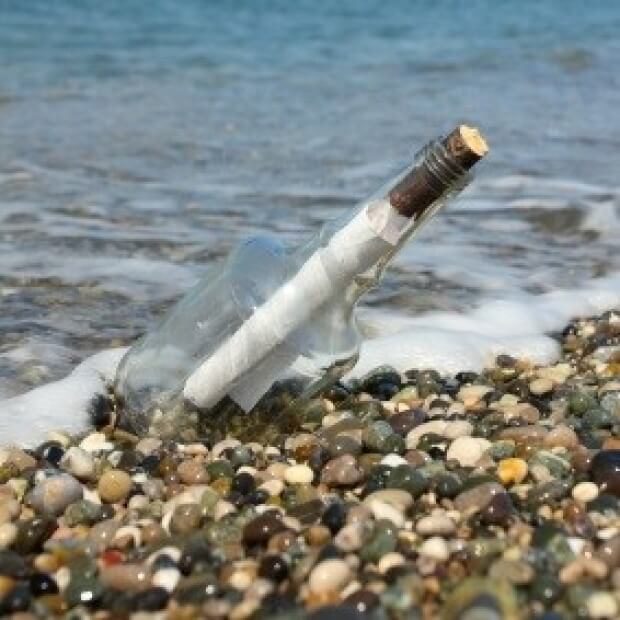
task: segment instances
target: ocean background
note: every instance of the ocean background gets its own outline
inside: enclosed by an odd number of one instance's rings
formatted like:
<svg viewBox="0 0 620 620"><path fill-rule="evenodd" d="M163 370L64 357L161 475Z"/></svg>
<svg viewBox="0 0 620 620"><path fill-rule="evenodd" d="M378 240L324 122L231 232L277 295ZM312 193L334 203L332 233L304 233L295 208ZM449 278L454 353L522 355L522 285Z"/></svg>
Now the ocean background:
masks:
<svg viewBox="0 0 620 620"><path fill-rule="evenodd" d="M374 321L399 325L440 312L465 317L497 300L529 307L533 324L542 331L552 323L536 319L556 290L567 290L562 302L597 282L616 288L620 269L620 6L616 0L412 1L140 1L0 0L0 397L9 397L66 374L74 365L94 352L132 342L218 258L249 234L268 232L287 238L293 245L382 184L430 139L464 120L481 126L493 149L473 185L401 254L381 286L366 299L365 315ZM518 331L524 315L516 313L505 329Z"/></svg>

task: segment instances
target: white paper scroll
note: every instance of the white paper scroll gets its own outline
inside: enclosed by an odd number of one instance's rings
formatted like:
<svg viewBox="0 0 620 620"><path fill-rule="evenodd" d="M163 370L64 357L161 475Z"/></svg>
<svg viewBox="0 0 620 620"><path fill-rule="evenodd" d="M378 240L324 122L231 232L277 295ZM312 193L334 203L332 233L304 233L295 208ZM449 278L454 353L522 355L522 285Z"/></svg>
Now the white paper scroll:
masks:
<svg viewBox="0 0 620 620"><path fill-rule="evenodd" d="M276 291L237 331L197 368L185 383L183 397L200 408L210 408L228 394L246 409L251 408L284 369L295 361L287 347L287 339L317 311L349 286L354 277L369 270L397 243L412 221L396 212L386 199L367 204L348 224L336 232L324 247L317 249L293 277Z"/></svg>

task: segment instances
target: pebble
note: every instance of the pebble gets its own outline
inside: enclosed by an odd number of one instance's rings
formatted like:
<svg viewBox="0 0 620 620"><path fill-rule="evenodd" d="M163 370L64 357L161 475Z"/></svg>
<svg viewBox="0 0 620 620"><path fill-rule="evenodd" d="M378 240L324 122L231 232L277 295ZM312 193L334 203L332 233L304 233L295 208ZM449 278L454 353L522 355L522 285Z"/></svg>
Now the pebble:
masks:
<svg viewBox="0 0 620 620"><path fill-rule="evenodd" d="M180 463L177 469L177 473L182 483L189 485L204 484L209 483L209 477L205 468L201 462L191 459L192 460L187 460Z"/></svg>
<svg viewBox="0 0 620 620"><path fill-rule="evenodd" d="M29 496L31 505L38 513L43 514L57 516L63 513L70 504L81 499L83 494L83 487L74 477L68 474L60 474L45 479L37 483Z"/></svg>
<svg viewBox="0 0 620 620"><path fill-rule="evenodd" d="M553 389L553 383L550 379L546 378L537 378L529 383L529 389L531 393L539 396L551 392Z"/></svg>
<svg viewBox="0 0 620 620"><path fill-rule="evenodd" d="M352 523L347 524L341 528L334 538L334 544L343 551L348 553L356 551L360 549L363 543L364 533L364 526L363 522L357 521Z"/></svg>
<svg viewBox="0 0 620 620"><path fill-rule="evenodd" d="M443 436L448 439L452 440L463 437L471 436L474 430L474 426L471 422L464 420L458 420L447 423L443 431Z"/></svg>
<svg viewBox="0 0 620 620"><path fill-rule="evenodd" d="M288 484L295 485L302 485L311 484L314 477L314 473L311 468L303 464L297 464L299 465L294 465L286 469L284 473L284 479Z"/></svg>
<svg viewBox="0 0 620 620"><path fill-rule="evenodd" d="M572 449L579 445L579 438L573 429L563 424L559 424L550 430L546 435L543 442L545 446L552 447L563 447L568 449Z"/></svg>
<svg viewBox="0 0 620 620"><path fill-rule="evenodd" d="M388 454L381 459L380 463L389 467L396 467L400 465L406 464L409 462L404 458L397 454Z"/></svg>
<svg viewBox="0 0 620 620"><path fill-rule="evenodd" d="M572 490L572 495L575 500L585 504L590 502L594 500L598 496L599 492L597 485L592 482L585 481L575 485Z"/></svg>
<svg viewBox="0 0 620 620"><path fill-rule="evenodd" d="M80 480L88 480L93 477L95 468L94 464L94 460L91 454L85 450L76 446L71 446L64 454L59 463L61 469L66 471Z"/></svg>
<svg viewBox="0 0 620 620"><path fill-rule="evenodd" d="M607 618L609 619L618 617L619 608L615 597L609 592L599 591L590 595L587 600L586 605L590 618Z"/></svg>
<svg viewBox="0 0 620 620"><path fill-rule="evenodd" d="M6 549L10 547L15 541L17 537L19 531L17 526L13 523L4 523L0 525L0 549Z"/></svg>
<svg viewBox="0 0 620 620"><path fill-rule="evenodd" d="M404 512L392 504L375 498L368 501L368 497L365 504L371 511L376 520L387 520L393 523L396 527L401 528L404 526L405 522Z"/></svg>
<svg viewBox="0 0 620 620"><path fill-rule="evenodd" d="M97 488L102 501L109 503L118 503L123 501L127 497L132 486L132 481L130 476L124 471L117 469L112 469L105 472L101 477L98 483Z"/></svg>
<svg viewBox="0 0 620 620"><path fill-rule="evenodd" d="M464 404L466 408L470 408L477 404L485 395L493 391L492 387L484 385L468 385L470 386L465 386L460 389L457 395L458 400Z"/></svg>
<svg viewBox="0 0 620 620"><path fill-rule="evenodd" d="M486 451L491 445L489 441L483 438L473 437L459 437L451 443L446 454L446 460L456 460L462 467L472 467L476 465Z"/></svg>
<svg viewBox="0 0 620 620"><path fill-rule="evenodd" d="M500 461L498 465L497 474L502 483L506 486L513 484L519 484L524 481L528 473L528 466L526 461L520 458L507 458Z"/></svg>
<svg viewBox="0 0 620 620"><path fill-rule="evenodd" d="M620 498L620 450L602 450L593 457L590 467L591 474L594 482L608 492Z"/></svg>
<svg viewBox="0 0 620 620"><path fill-rule="evenodd" d="M139 440L135 447L136 451L141 453L142 455L147 456L154 454L162 445L162 440L157 438L151 437L146 437Z"/></svg>
<svg viewBox="0 0 620 620"><path fill-rule="evenodd" d="M105 586L121 591L138 592L143 591L149 588L151 584L151 576L149 571L143 566L139 564L126 563L124 564L118 564L101 568L99 572L99 577L101 581Z"/></svg>
<svg viewBox="0 0 620 620"><path fill-rule="evenodd" d="M485 508L490 503L494 496L501 494L505 494L504 488L499 484L495 482L485 482L470 489L465 490L454 499L454 506L459 512L468 514L477 512Z"/></svg>
<svg viewBox="0 0 620 620"><path fill-rule="evenodd" d="M154 586L163 588L168 592L172 592L180 581L181 577L180 571L175 567L160 568L154 572L150 583Z"/></svg>
<svg viewBox="0 0 620 620"><path fill-rule="evenodd" d="M19 474L27 469L35 467L36 463L36 459L25 451L18 448L11 447L0 450L0 466L13 465Z"/></svg>
<svg viewBox="0 0 620 620"><path fill-rule="evenodd" d="M170 530L171 534L176 534L183 535L197 529L202 519L202 511L199 505L195 503L191 503L187 504L181 504L176 506L172 514L170 522Z"/></svg>
<svg viewBox="0 0 620 620"><path fill-rule="evenodd" d="M363 505L370 509L372 504L377 502L390 505L396 509L399 513L405 513L409 507L413 504L413 498L410 493L399 489L381 489L370 494L363 500Z"/></svg>
<svg viewBox="0 0 620 620"><path fill-rule="evenodd" d="M416 532L422 536L450 536L456 532L456 525L454 521L446 515L442 513L435 513L424 517L417 521L415 528Z"/></svg>
<svg viewBox="0 0 620 620"><path fill-rule="evenodd" d="M308 583L310 590L317 594L322 594L341 591L349 582L352 576L351 570L349 566L344 560L338 559L329 559L321 562L314 567L310 573Z"/></svg>
<svg viewBox="0 0 620 620"><path fill-rule="evenodd" d="M94 453L106 451L110 451L114 449L114 444L109 441L104 433L95 432L90 434L81 441L79 445L80 448L88 452Z"/></svg>
<svg viewBox="0 0 620 620"><path fill-rule="evenodd" d="M321 482L331 486L351 486L360 481L363 477L363 470L358 466L355 456L348 454L342 456L327 462L323 468L321 474Z"/></svg>
<svg viewBox="0 0 620 620"><path fill-rule="evenodd" d="M286 529L279 511L270 510L255 518L245 525L243 532L243 540L248 544L266 544L272 536Z"/></svg>
<svg viewBox="0 0 620 620"><path fill-rule="evenodd" d="M439 562L445 561L449 558L450 554L447 542L444 538L437 536L433 536L433 537L426 539L422 544L418 551L421 556L430 558Z"/></svg>

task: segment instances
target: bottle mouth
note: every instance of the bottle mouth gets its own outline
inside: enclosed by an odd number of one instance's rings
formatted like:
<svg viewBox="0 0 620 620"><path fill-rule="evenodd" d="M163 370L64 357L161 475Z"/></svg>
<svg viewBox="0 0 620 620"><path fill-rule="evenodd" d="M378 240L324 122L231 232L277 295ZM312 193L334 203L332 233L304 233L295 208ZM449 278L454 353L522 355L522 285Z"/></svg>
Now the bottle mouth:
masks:
<svg viewBox="0 0 620 620"><path fill-rule="evenodd" d="M431 142L420 153L412 170L395 185L389 193L390 204L402 215L409 217L418 217L425 212L442 196L449 191L459 188L469 180L469 170L488 153L487 143L477 129L464 125L460 125L442 140Z"/></svg>

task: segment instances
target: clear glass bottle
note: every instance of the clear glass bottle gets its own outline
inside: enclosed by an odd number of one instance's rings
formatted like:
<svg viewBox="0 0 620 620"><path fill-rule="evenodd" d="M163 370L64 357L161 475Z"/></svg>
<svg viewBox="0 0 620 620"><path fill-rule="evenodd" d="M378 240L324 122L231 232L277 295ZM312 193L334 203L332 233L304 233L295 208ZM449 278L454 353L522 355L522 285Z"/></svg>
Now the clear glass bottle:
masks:
<svg viewBox="0 0 620 620"><path fill-rule="evenodd" d="M376 193L343 216L327 224L300 249L289 250L280 240L265 236L253 237L237 247L225 261L211 268L201 282L171 309L160 325L140 339L123 358L117 372L115 391L121 413L121 425L139 434L192 439L254 428L260 418L265 425L277 418L279 428L285 427L293 405L303 403L338 380L356 363L361 341L355 318L355 306L362 295L377 284L386 266L406 241L456 193L463 189L471 177L469 170L487 151L486 143L476 130L461 125L445 138L432 142L419 152L413 163Z"/></svg>

